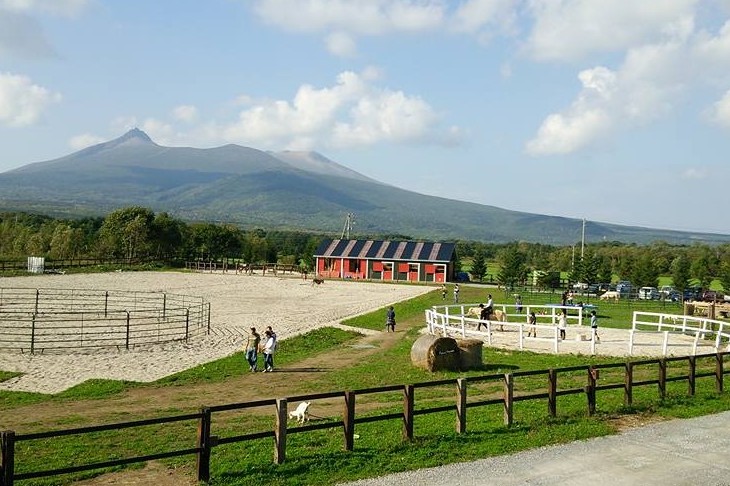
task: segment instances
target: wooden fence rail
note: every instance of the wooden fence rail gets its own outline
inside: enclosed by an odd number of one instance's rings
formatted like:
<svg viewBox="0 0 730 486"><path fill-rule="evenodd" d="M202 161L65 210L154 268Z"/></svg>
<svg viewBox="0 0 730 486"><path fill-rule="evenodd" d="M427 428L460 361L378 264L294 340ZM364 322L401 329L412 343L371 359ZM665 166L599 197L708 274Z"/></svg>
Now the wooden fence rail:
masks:
<svg viewBox="0 0 730 486"><path fill-rule="evenodd" d="M630 408L633 404L633 391L635 387L656 385L660 398L666 398L666 383L687 380L689 396L694 396L697 378L713 377L716 393L723 393L724 375L724 357L728 352L692 356L652 359L633 361L494 374L401 385L392 385L349 391L338 391L204 407L197 413L112 424L25 434L9 430L0 433L0 486L13 486L15 481L86 471L184 455L196 455L198 481L209 482L213 448L223 445L272 437L274 441L274 462L280 464L285 461L287 435L325 429L343 428L344 450L353 451L355 425L388 420L401 420L404 440L414 439L415 416L454 411L456 415L455 431L461 435L467 431L467 409L493 405L502 407L504 424L509 427L514 421L515 404L524 401L547 401L547 413L551 418L558 415L558 397L582 394L586 396L588 416L596 412L598 392L619 389L624 390L624 404ZM197 441L194 446L152 454L61 468L15 473L15 444L19 442L172 423L190 420L198 420ZM215 413L273 406L275 411L275 429L234 436L222 437L210 434ZM340 420L328 420L318 423L288 427L288 402L338 398L343 400L343 412ZM402 392L402 411L356 417L356 398L363 395ZM455 385L455 400L453 404L416 409L415 390ZM468 401L468 389L482 384L501 386L502 392L485 399ZM515 388L519 381L545 377L545 389L526 392ZM581 387L559 388L560 376L575 382L575 373L585 373L586 385ZM624 380L601 384L601 370L620 370ZM636 380L636 370L656 366L656 378ZM697 372L697 360L714 360L714 371ZM686 362L686 371L668 376L669 364Z"/></svg>

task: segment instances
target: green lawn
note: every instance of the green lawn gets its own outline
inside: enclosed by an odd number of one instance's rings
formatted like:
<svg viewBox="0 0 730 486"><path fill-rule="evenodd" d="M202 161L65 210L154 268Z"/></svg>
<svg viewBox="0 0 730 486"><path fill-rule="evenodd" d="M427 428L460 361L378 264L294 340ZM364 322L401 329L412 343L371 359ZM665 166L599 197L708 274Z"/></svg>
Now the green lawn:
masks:
<svg viewBox="0 0 730 486"><path fill-rule="evenodd" d="M612 419L621 414L651 414L669 417L689 417L730 409L730 393L716 394L712 378L699 379L696 398L686 398L686 382L670 382L667 399L659 399L655 385L634 389L634 407L624 408L622 390L599 391L597 415L587 417L585 395L559 397L558 416L551 420L547 415L546 400L517 402L514 424L511 428L503 425L501 404L469 409L467 434L455 434L453 411L415 417L415 439L412 443L402 441L401 420L358 424L354 452L344 452L341 428L288 435L286 463L273 465L271 438L214 447L211 462L211 485L265 484L280 485L334 484L343 481L514 452L523 449L615 433ZM306 386L314 391L350 390L392 384L404 384L522 370L538 370L569 366L618 362L618 359L484 349L485 368L479 371L431 373L410 365L410 348L424 322L423 310L443 302L437 290L396 306L398 329L405 336L394 346L374 354L351 367L320 375ZM16 472L157 452L194 445L197 423L192 421L133 429L18 443ZM240 366L240 354L174 375L149 385L102 381L88 382L56 396L0 392L0 409L6 414L29 402L58 402L86 398L112 400L130 386L169 387L205 382L225 382ZM352 341L355 334L333 329L324 329L282 342L281 365L290 364ZM214 434L225 438L248 432L271 430L273 417L253 415L241 411L214 417ZM650 302L598 303L602 326L629 327L632 310L681 311L678 305L671 308ZM403 411L400 392L358 396L358 416ZM416 408L453 404L453 385L416 390ZM461 301L467 303L483 302L491 292L496 303L513 303L511 294L493 288L462 286ZM347 321L349 325L382 330L385 308ZM518 379L515 389L522 393L545 390L544 378ZM558 303L560 293L548 294L523 294L524 304ZM470 388L470 395L488 397L501 392L501 386L486 384ZM194 456L164 460L168 465L194 470ZM565 377L562 386L584 386L584 371ZM607 371L601 380L621 382L621 376ZM63 478L63 482L90 476L96 473L81 473ZM58 484L59 479L34 480L32 484ZM656 377L655 370L648 368L636 372ZM712 363L698 365L711 369Z"/></svg>

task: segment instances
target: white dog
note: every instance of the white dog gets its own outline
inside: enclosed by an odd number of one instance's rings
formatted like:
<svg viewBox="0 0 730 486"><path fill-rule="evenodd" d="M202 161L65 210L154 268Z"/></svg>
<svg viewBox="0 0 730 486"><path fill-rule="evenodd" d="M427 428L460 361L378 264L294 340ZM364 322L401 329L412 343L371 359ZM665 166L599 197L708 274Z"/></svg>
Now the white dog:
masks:
<svg viewBox="0 0 730 486"><path fill-rule="evenodd" d="M289 418L296 418L298 424L303 424L307 421L309 421L309 416L308 409L312 402L301 402L294 411L289 412Z"/></svg>

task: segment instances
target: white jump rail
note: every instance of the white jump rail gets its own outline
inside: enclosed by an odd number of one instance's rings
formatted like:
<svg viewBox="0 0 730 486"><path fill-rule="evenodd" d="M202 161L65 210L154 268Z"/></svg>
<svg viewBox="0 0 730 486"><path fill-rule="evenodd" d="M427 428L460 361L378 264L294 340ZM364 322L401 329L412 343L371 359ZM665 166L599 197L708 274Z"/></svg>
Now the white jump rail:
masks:
<svg viewBox="0 0 730 486"><path fill-rule="evenodd" d="M637 338L643 334L650 334L662 333L663 339L661 344L663 357L667 355L671 347L687 347L687 341L681 342L677 337L682 336L693 336L690 355L698 355L698 346L702 340L712 339L715 352L719 352L722 345L730 342L730 323L701 317L668 314L638 311L634 311L629 337L629 354L633 355L634 347L638 345L646 346L658 344L637 343Z"/></svg>
<svg viewBox="0 0 730 486"><path fill-rule="evenodd" d="M522 305L523 313L517 312L516 306L509 304L499 304L493 306L494 310L501 310L506 316L507 321L481 320L476 316L468 317L469 308L479 308L478 304L460 304L435 306L431 309L425 311L428 333L433 334L439 333L443 335L458 334L465 338L469 336L484 340L489 345L493 344L493 331L517 332L517 344L520 350L525 349L525 342L531 340L551 343L554 353L559 353L560 340L560 331L557 325L559 315L563 309L570 311L577 311L577 315L567 314L567 321L583 326L583 308L578 306L544 305ZM595 355L595 332L590 332L590 340L586 341L591 353ZM528 324L529 314L534 311L536 315L537 325ZM526 337L525 333L533 329L544 337ZM477 328L486 327L484 331Z"/></svg>

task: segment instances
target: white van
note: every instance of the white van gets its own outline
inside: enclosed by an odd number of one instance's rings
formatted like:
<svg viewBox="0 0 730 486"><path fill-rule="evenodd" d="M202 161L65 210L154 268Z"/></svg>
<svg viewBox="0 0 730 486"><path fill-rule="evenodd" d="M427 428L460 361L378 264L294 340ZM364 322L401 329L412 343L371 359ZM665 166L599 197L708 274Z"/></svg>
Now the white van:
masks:
<svg viewBox="0 0 730 486"><path fill-rule="evenodd" d="M660 295L656 287L641 287L638 291L638 299L645 300L655 300L659 299Z"/></svg>

